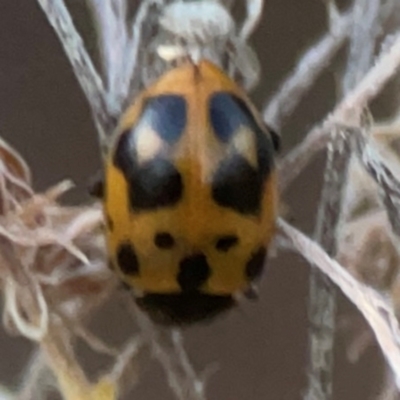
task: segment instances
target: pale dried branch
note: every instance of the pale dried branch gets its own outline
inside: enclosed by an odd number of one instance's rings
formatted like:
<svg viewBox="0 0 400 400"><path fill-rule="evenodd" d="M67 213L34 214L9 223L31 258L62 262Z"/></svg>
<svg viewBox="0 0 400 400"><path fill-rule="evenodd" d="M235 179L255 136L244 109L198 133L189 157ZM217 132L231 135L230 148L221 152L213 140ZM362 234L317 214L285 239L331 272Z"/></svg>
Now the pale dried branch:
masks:
<svg viewBox="0 0 400 400"><path fill-rule="evenodd" d="M372 178L378 183L382 200L387 212L389 220L391 224L393 232L400 238L400 183L396 169L396 165L390 164L390 157L383 151L379 151L382 147L379 143L379 139L372 136L368 138L364 133L357 136L357 148L358 154L364 166Z"/></svg>
<svg viewBox="0 0 400 400"><path fill-rule="evenodd" d="M126 57L125 63L131 68L131 74L129 78L126 82L126 102L143 87L144 81L138 77L142 75L139 72L141 68L146 68L145 63L143 62L145 50L153 38L152 38L156 17L151 15L153 14L155 9L158 10L163 4L164 6L166 0L148 0L142 2L136 14L134 24L133 22L130 44L130 50Z"/></svg>
<svg viewBox="0 0 400 400"><path fill-rule="evenodd" d="M396 385L400 389L400 332L397 320L392 306L376 291L355 279L351 274L337 262L328 256L320 246L281 219L278 222L279 228L283 235L289 239L296 250L301 255L312 265L317 267L335 283L352 303L354 304L366 319L373 331L379 345L392 371L396 378Z"/></svg>
<svg viewBox="0 0 400 400"><path fill-rule="evenodd" d="M359 216L354 216L350 219L344 221L338 235L338 248L337 261L341 263L352 275L369 286L379 291L389 294L393 289L396 281L400 263L400 254L396 242L391 234L390 222L385 211L378 207L374 207L371 209L367 208L361 212ZM398 314L398 301L393 297L393 304ZM364 198L360 198L361 203Z"/></svg>
<svg viewBox="0 0 400 400"><path fill-rule="evenodd" d="M84 372L78 362L74 353L69 333L64 324L59 320L53 319L46 335L40 343L41 348L46 356L50 365L56 376L61 389L62 393L66 400L116 400L117 387L108 379L104 378L95 385L92 385L87 379Z"/></svg>
<svg viewBox="0 0 400 400"><path fill-rule="evenodd" d="M59 184L42 194L34 194L30 186L30 173L25 164L14 150L0 142L0 198L2 206L0 212L0 260L1 278L0 283L4 297L3 323L9 332L22 335L38 342L47 355L50 363L67 399L98 399L101 393L104 399L115 399L113 383L102 381L92 387L78 363L69 342L74 333L83 336L96 351L109 351L98 339L91 336L82 328L78 326L88 309L92 309L101 304L109 294L115 278L105 267L104 240L101 234L102 213L98 207L72 207L60 206L57 198L72 186L69 182ZM60 326L61 322L60 315L64 315L67 320L73 319L73 324ZM35 389L35 378L31 384L26 387L21 396Z"/></svg>
<svg viewBox="0 0 400 400"><path fill-rule="evenodd" d="M328 66L335 55L351 32L355 10L353 9L342 14L338 14L336 8L332 6L333 2L328 2L328 11L330 22L329 32L327 33L317 42L307 50L297 63L294 70L285 80L280 86L276 93L264 109L263 114L264 120L273 128L280 130L285 120L289 116L323 71ZM379 17L375 22L381 27L395 11L399 9L395 0L390 0L385 2L379 10Z"/></svg>
<svg viewBox="0 0 400 400"><path fill-rule="evenodd" d="M85 95L88 100L98 130L99 136L100 144L104 145L108 136L114 128L115 123L102 80L97 71L86 49L82 39L75 27L71 16L65 5L64 0L37 0L46 15L49 22L53 27L71 64L76 76Z"/></svg>
<svg viewBox="0 0 400 400"><path fill-rule="evenodd" d="M310 275L309 318L310 322L309 335L310 357L309 384L305 399L330 399L332 395L333 367L333 358L336 321L336 288L318 271L312 270ZM344 136L339 129L335 129L327 146L327 159L324 176L324 180L315 229L315 238L330 256L334 257L337 250L337 232L341 215L346 206L342 201L343 190L346 186L348 166L352 150L352 139L350 135ZM342 81L342 91L344 95L354 88L370 67L374 55L376 38L380 24L379 16L380 12L381 0L356 0L353 7L352 27L350 37L350 45L346 68ZM363 110L354 110L352 124L358 124ZM336 20L336 11L332 3L328 3L331 19Z"/></svg>
<svg viewBox="0 0 400 400"><path fill-rule="evenodd" d="M113 115L120 115L129 99L135 94L135 88L140 87L140 75L137 70L140 65L140 52L149 45L149 39L145 34L145 24L148 25L151 19L150 11L154 11L154 7L159 7L166 1L160 0L147 0L140 2L136 15L134 20L129 19L126 0L119 0L105 1L91 0L89 3L92 7L95 18L98 24L98 31L100 38L100 47L102 51L102 57L107 83L107 92L109 99L110 110Z"/></svg>
<svg viewBox="0 0 400 400"><path fill-rule="evenodd" d="M167 377L168 384L178 399L183 400L205 400L205 376L198 376L189 360L185 350L184 350L180 332L175 330L168 329L154 325L149 319L134 303L130 302L129 304L136 320L142 332L142 337L151 347L153 356L158 360L163 367Z"/></svg>
<svg viewBox="0 0 400 400"><path fill-rule="evenodd" d="M103 354L117 358L119 354L119 350L114 347L109 345L88 330L88 329L81 325L81 321L72 319L71 316L68 316L61 312L59 312L58 315L69 332L73 333L77 338L81 338L91 349L99 354Z"/></svg>
<svg viewBox="0 0 400 400"><path fill-rule="evenodd" d="M47 387L47 390L54 382L54 376L49 371L48 367L45 362L43 354L40 349L35 351L31 357L24 373L24 378L22 381L22 386L17 393L13 397L14 400L31 400L37 398L42 398Z"/></svg>
<svg viewBox="0 0 400 400"><path fill-rule="evenodd" d="M354 110L363 110L366 106L382 89L387 82L398 72L400 65L400 32L398 32L390 37L390 43L386 51L383 52L372 67L361 81L343 100L334 110L328 120L341 123L345 125L352 121Z"/></svg>
<svg viewBox="0 0 400 400"><path fill-rule="evenodd" d="M310 356L308 377L309 381L307 392L303 395L305 399L329 399L332 394L333 355L336 312L336 290L320 271L312 270L310 277L308 316L310 322L309 333L309 352ZM346 178L350 149L350 142L340 129L333 131L331 141L328 145L328 151L324 177L324 183L317 215L317 220L315 230L315 239L325 250L330 256L334 256L336 252L336 232L340 214L342 189Z"/></svg>
<svg viewBox="0 0 400 400"><path fill-rule="evenodd" d="M264 0L246 0L247 13L247 17L240 31L239 35L245 42L249 38L258 25L261 19L264 5Z"/></svg>
<svg viewBox="0 0 400 400"><path fill-rule="evenodd" d="M121 81L126 73L131 71L127 65L125 71L122 68L124 56L128 50L127 46L130 38L129 37L127 27L127 4L125 0L102 1L95 0L89 1L99 25L97 32L99 37L99 46L102 53L102 59L104 66L106 82L107 82L107 91L112 109L116 116L120 114L122 100L120 99L122 86Z"/></svg>
<svg viewBox="0 0 400 400"><path fill-rule="evenodd" d="M336 242L337 234L336 229L340 214L341 198L344 183L346 179L347 170L351 145L351 135L344 129L337 126L332 132L331 137L331 141L328 145L327 154L327 163L325 168L324 183L322 190L315 231L315 236L317 240L329 255L333 256L336 252Z"/></svg>
<svg viewBox="0 0 400 400"><path fill-rule="evenodd" d="M380 32L381 26L380 14L382 4L382 0L356 0L353 9L353 22L350 36L351 38L347 66L342 82L342 91L345 95L356 86L367 72L371 66L375 52L377 37Z"/></svg>
<svg viewBox="0 0 400 400"><path fill-rule="evenodd" d="M133 362L138 359L139 352L144 348L144 341L139 338L135 338L128 341L125 346L121 349L113 367L108 375L111 381L115 382L121 393L122 390L126 391L132 388L139 380L138 361ZM142 367L142 362L140 366Z"/></svg>
<svg viewBox="0 0 400 400"><path fill-rule="evenodd" d="M296 107L304 96L314 83L325 68L329 66L332 59L343 44L350 31L352 19L352 10L338 17L330 28L330 31L326 34L314 45L307 51L297 63L294 70L289 76L280 86L271 100L270 100L263 113L264 120L271 126L279 131L284 123L284 119L288 117Z"/></svg>
<svg viewBox="0 0 400 400"><path fill-rule="evenodd" d="M362 80L334 109L323 123L315 127L308 133L303 141L286 155L279 163L278 167L280 179L280 190L284 191L317 153L324 148L328 142L330 133L335 124L346 125L352 124L355 110L361 110L382 90L384 86L396 73L400 66L400 32L392 37L391 44L388 48L378 59Z"/></svg>

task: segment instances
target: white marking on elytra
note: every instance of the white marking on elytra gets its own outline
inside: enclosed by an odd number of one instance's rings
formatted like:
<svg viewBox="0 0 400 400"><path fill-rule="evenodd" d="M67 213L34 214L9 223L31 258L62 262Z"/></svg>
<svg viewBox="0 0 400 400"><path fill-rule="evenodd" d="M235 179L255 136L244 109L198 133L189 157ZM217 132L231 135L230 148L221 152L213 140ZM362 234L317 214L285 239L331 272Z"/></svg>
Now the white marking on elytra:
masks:
<svg viewBox="0 0 400 400"><path fill-rule="evenodd" d="M139 164L148 161L152 159L161 152L164 146L164 142L162 140L158 135L149 125L141 124L137 128L135 134L135 145L137 153L137 157Z"/></svg>
<svg viewBox="0 0 400 400"><path fill-rule="evenodd" d="M234 134L230 145L231 149L238 153L249 162L250 165L256 169L258 168L257 153L255 137L254 132L250 128L243 126Z"/></svg>

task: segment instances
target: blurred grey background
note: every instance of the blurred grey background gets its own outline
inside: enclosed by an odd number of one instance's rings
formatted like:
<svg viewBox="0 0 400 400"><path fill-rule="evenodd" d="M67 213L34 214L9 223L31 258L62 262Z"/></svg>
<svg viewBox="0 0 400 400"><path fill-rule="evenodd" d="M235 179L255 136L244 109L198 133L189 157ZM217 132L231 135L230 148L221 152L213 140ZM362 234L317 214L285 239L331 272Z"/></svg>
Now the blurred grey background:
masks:
<svg viewBox="0 0 400 400"><path fill-rule="evenodd" d="M67 198L73 202L89 201L86 191L87 180L99 169L100 160L96 134L87 103L79 87L57 38L35 0L0 0L0 135L19 151L31 166L36 190L41 190L65 178L71 178L78 187ZM250 303L207 326L199 326L188 330L185 335L188 352L198 372L211 363L217 363L220 369L209 379L208 400L298 400L306 386L307 344L307 300L309 267L298 255L282 253L271 261L262 282L260 301ZM263 20L252 41L262 62L263 70L262 81L253 94L254 101L261 108L293 66L302 52L327 29L325 10L322 0L267 0ZM352 335L338 332L335 356L334 400L374 400L379 392L383 369L382 359L376 347L370 347L357 365L347 363L345 351ZM300 140L310 127L329 111L335 102L335 74L340 73L341 61L339 56L286 124L282 132L284 153ZM285 195L284 202L288 205L295 224L308 233L312 232L321 179L316 173L323 165L324 158L322 154L301 176ZM18 385L25 364L32 350L31 344L23 338L10 337L0 329L0 380L13 388ZM119 343L136 329L124 317L123 304L112 304L92 323L97 332L114 343ZM157 363L153 362L141 371L140 383L127 398L147 400L174 398L166 388L164 373ZM83 0L70 0L81 28L87 30ZM357 315L352 306L341 296L339 317ZM104 360L89 353L84 361L94 369L101 369Z"/></svg>

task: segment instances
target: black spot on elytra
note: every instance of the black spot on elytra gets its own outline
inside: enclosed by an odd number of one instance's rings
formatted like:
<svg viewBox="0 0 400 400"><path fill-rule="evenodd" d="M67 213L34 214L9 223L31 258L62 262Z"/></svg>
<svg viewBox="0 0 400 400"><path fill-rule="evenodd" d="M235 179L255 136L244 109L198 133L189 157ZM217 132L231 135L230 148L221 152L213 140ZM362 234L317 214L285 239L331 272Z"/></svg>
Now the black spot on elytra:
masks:
<svg viewBox="0 0 400 400"><path fill-rule="evenodd" d="M221 206L230 208L243 214L258 214L261 209L261 203L264 184L263 176L240 155L235 155L222 161L219 166L213 177L212 186L212 195L214 200Z"/></svg>
<svg viewBox="0 0 400 400"><path fill-rule="evenodd" d="M223 296L203 294L204 293L196 292L186 292L174 294L156 294L150 293L136 299L138 306L144 311L157 323L170 326L177 325L189 325L198 322L211 320L221 313L228 310L234 306L235 302L232 296Z"/></svg>
<svg viewBox="0 0 400 400"><path fill-rule="evenodd" d="M130 243L126 242L118 246L117 253L117 262L120 269L124 274L129 275L139 275L139 262L137 256L133 247Z"/></svg>
<svg viewBox="0 0 400 400"><path fill-rule="evenodd" d="M267 133L266 129L262 129L247 105L243 100L227 92L220 92L213 95L210 100L210 119L216 136L223 142L228 142L236 134L240 134L239 128L243 126L248 127L254 134L257 152L257 163L256 167L251 166L242 155L236 154L222 161L218 167L213 177L212 188L213 199L221 206L231 208L243 214L258 214L261 209L261 200L265 182L274 166L274 146L278 146L278 137Z"/></svg>
<svg viewBox="0 0 400 400"><path fill-rule="evenodd" d="M169 161L159 158L146 162L141 166L130 171L128 179L129 187L129 198L131 208L135 210L148 210L175 205L181 199L183 192L183 184L181 176L177 169Z"/></svg>
<svg viewBox="0 0 400 400"><path fill-rule="evenodd" d="M228 142L235 134L239 132L239 128L242 126L248 127L255 135L257 154L258 168L261 175L265 178L273 167L274 148L279 147L279 136L271 131L267 133L265 128L262 129L247 105L242 99L228 92L218 92L211 97L210 102L210 120L216 136L223 142Z"/></svg>
<svg viewBox="0 0 400 400"><path fill-rule="evenodd" d="M250 281L254 280L260 277L262 273L264 266L266 260L267 252L265 247L260 247L251 257L247 263L246 266L246 271L245 269L246 276Z"/></svg>
<svg viewBox="0 0 400 400"><path fill-rule="evenodd" d="M186 101L180 96L166 95L148 99L136 126L121 133L118 140L113 157L113 163L123 174L128 184L129 200L132 211L151 210L156 208L173 206L181 199L183 192L183 184L181 175L171 162L159 155L152 159L142 163L138 163L138 156L134 138L136 129L140 129L141 122L145 120L160 137L170 144L178 140L183 131L186 124Z"/></svg>
<svg viewBox="0 0 400 400"><path fill-rule="evenodd" d="M196 254L185 258L180 262L179 266L179 270L177 280L183 292L187 292L194 291L198 290L203 283L207 281L211 273L210 267L204 254Z"/></svg>
<svg viewBox="0 0 400 400"><path fill-rule="evenodd" d="M181 96L177 95L161 95L147 100L144 106L142 115L139 121L149 124L153 130L155 132L165 141L170 144L175 143L180 137L186 125L187 117L187 108L185 99Z"/></svg>
<svg viewBox="0 0 400 400"><path fill-rule="evenodd" d="M162 207L174 206L181 198L183 193L183 185L182 178L178 170L168 160L158 157L140 164L137 163L136 151L131 146L131 142L134 131L126 131L121 136L117 144L113 160L115 166L123 173L128 184L128 192L130 205L131 209L138 211L143 210L150 210Z"/></svg>
<svg viewBox="0 0 400 400"><path fill-rule="evenodd" d="M160 232L156 234L154 238L154 242L156 246L162 249L170 249L174 246L175 242L175 241L171 234L167 232Z"/></svg>
<svg viewBox="0 0 400 400"><path fill-rule="evenodd" d="M216 249L223 252L226 252L237 244L239 240L237 236L235 235L227 235L219 237L216 243Z"/></svg>

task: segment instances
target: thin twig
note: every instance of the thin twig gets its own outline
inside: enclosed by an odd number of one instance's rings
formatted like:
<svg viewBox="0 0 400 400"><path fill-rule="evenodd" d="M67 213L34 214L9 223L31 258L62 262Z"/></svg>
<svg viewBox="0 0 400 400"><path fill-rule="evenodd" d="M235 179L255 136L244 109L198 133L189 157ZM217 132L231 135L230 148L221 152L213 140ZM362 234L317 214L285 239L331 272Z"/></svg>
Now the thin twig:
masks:
<svg viewBox="0 0 400 400"><path fill-rule="evenodd" d="M125 0L100 1L92 0L88 2L92 7L95 18L98 22L99 26L98 32L99 38L99 45L102 55L102 59L104 67L107 85L107 91L113 111L117 116L121 112L122 96L121 90L123 77L127 72L131 73L127 66L123 64L124 55L129 52L128 47L129 36L127 29L127 4Z"/></svg>
<svg viewBox="0 0 400 400"><path fill-rule="evenodd" d="M147 0L142 2L137 12L132 28L131 39L129 44L130 48L130 52L126 55L126 59L125 61L128 67L131 68L131 73L126 80L126 86L127 90L126 95L126 102L140 90L142 89L144 83L141 77L140 68L147 68L147 65L143 64L144 55L148 46L153 38L155 21L159 11L155 12L154 11L162 7L166 2L166 0Z"/></svg>
<svg viewBox="0 0 400 400"><path fill-rule="evenodd" d="M310 277L309 302L308 315L310 323L309 328L309 350L310 356L308 388L304 398L309 400L314 399L322 400L331 398L332 390L333 355L336 309L336 293L330 282L318 270L312 270ZM317 218L315 233L315 240L320 243L330 256L336 255L336 230L339 219L342 188L344 184L348 163L348 155L350 151L349 139L339 130L333 132L331 143L328 146L327 162L325 170L324 183Z"/></svg>
<svg viewBox="0 0 400 400"><path fill-rule="evenodd" d="M390 367L396 378L396 385L400 389L400 332L397 320L393 309L378 292L367 286L353 277L349 272L336 261L328 256L328 254L316 243L307 237L302 233L279 218L278 226L283 235L289 239L296 250L301 255L312 265L316 266L334 282L342 291L351 302L356 306L366 319L375 334L378 343Z"/></svg>
<svg viewBox="0 0 400 400"><path fill-rule="evenodd" d="M273 97L269 102L263 113L264 119L267 123L279 131L284 121L293 111L324 69L329 66L332 59L344 42L349 33L352 19L352 11L342 14L335 20L328 33L324 35L321 39L306 52L298 62L294 70L284 82L280 86Z"/></svg>
<svg viewBox="0 0 400 400"><path fill-rule="evenodd" d="M352 27L349 55L346 69L342 84L342 91L345 95L357 85L368 71L371 66L375 52L376 42L381 26L381 22L379 18L379 14L381 9L381 0L356 0L353 10L354 17Z"/></svg>
<svg viewBox="0 0 400 400"><path fill-rule="evenodd" d="M332 284L318 271L312 269L310 277L309 316L310 323L309 332L310 359L309 384L305 399L325 400L332 398L333 376L333 365L334 340L336 321L336 291ZM327 160L324 177L324 181L315 230L315 238L332 258L336 255L337 243L337 233L342 207L342 194L347 181L346 177L351 153L351 136L346 137L342 135L340 129L336 129L328 145ZM353 20L349 54L342 84L342 92L346 95L361 79L370 67L374 55L376 38L379 26L380 0L356 0L353 9ZM361 109L355 110L352 123L357 125L361 115Z"/></svg>
<svg viewBox="0 0 400 400"><path fill-rule="evenodd" d="M373 139L369 140L364 135L360 134L357 137L357 153L366 170L370 175L378 184L380 189L379 192L386 210L393 232L400 239L400 182L398 178L387 165L386 161L375 148L376 144Z"/></svg>
<svg viewBox="0 0 400 400"><path fill-rule="evenodd" d="M63 0L37 0L46 15L49 22L53 27L73 68L75 74L89 103L98 130L100 143L103 146L106 142L106 138L114 128L115 123L114 119L111 115L106 93L102 80L97 72L80 36L75 27L70 14Z"/></svg>
<svg viewBox="0 0 400 400"><path fill-rule="evenodd" d="M46 372L47 372L46 378L51 379L52 375L48 369L45 362L43 354L39 349L34 353L29 362L24 373L24 378L22 381L22 387L15 396L14 400L31 400L35 398L41 397L40 392L44 385L43 378Z"/></svg>
<svg viewBox="0 0 400 400"><path fill-rule="evenodd" d="M250 37L258 25L260 21L262 16L262 12L264 5L264 0L246 0L247 14L246 20L245 20L243 25L240 31L239 35L245 42Z"/></svg>
<svg viewBox="0 0 400 400"><path fill-rule="evenodd" d="M73 352L68 331L63 329L62 325L52 321L52 325L49 329L48 334L41 343L41 347L49 363L56 375L63 394L70 393L77 396L74 398L85 398L88 390L90 388L90 384L86 377ZM74 397L68 397L72 399Z"/></svg>
<svg viewBox="0 0 400 400"><path fill-rule="evenodd" d="M112 381L116 383L120 392L124 391L125 392L131 389L139 380L139 373L138 368L139 360L135 364L134 361L138 359L139 354L143 348L144 341L139 338L135 338L128 341L120 351L115 363L109 375ZM140 366L143 368L141 361Z"/></svg>
<svg viewBox="0 0 400 400"><path fill-rule="evenodd" d="M361 110L382 90L384 86L394 75L398 70L400 66L400 32L393 36L391 45L379 58L362 80L334 109L322 124L315 126L306 136L302 143L289 152L279 163L278 167L280 179L280 191L285 190L317 153L328 143L330 132L335 124L347 125L352 122L355 110Z"/></svg>
<svg viewBox="0 0 400 400"><path fill-rule="evenodd" d="M113 357L118 357L119 353L118 349L112 346L107 344L102 340L95 335L91 333L88 329L81 324L81 321L75 321L69 316L64 313L59 312L58 315L64 323L66 328L78 338L81 338L91 349L99 354L102 354Z"/></svg>
<svg viewBox="0 0 400 400"><path fill-rule="evenodd" d="M154 357L158 360L163 367L166 374L168 383L171 389L179 400L205 400L205 384L204 377L199 377L195 371L188 358L185 350L184 350L180 332L155 326L138 308L131 300L129 305L142 332L143 337L151 346Z"/></svg>

